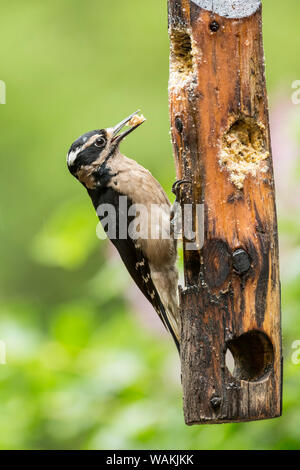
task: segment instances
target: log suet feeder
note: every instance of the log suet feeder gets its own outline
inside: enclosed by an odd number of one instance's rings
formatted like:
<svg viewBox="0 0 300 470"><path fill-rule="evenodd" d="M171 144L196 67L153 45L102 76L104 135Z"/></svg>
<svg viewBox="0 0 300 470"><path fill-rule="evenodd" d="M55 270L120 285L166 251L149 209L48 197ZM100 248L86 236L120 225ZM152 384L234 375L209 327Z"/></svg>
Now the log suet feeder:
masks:
<svg viewBox="0 0 300 470"><path fill-rule="evenodd" d="M277 417L281 415L281 385L282 367L279 266L276 209L262 38L262 10L260 1L238 0L169 0L170 71L169 92L172 139L176 164L177 178L188 181L181 186L180 201L184 212L184 204L191 204L195 213L197 205L203 205L203 244L197 234L194 241L196 249L187 249L189 241L183 232L185 287L180 289L181 324L181 355L185 424L239 422ZM230 371L225 364L229 350L234 358L234 370ZM195 232L199 233L198 219L194 217Z"/></svg>

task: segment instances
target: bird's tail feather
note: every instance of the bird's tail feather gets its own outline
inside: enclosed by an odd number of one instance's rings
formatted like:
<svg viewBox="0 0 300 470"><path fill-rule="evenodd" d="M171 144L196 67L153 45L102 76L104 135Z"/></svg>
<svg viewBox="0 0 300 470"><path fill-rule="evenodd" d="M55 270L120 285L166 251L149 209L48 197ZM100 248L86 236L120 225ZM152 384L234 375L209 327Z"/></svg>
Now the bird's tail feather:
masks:
<svg viewBox="0 0 300 470"><path fill-rule="evenodd" d="M176 346L179 353L180 355L180 344L179 340L180 340L179 332L179 328L177 322L176 322L174 314L166 310L162 303L160 301L160 312L163 322L164 323L166 328L170 333L173 338L174 341Z"/></svg>

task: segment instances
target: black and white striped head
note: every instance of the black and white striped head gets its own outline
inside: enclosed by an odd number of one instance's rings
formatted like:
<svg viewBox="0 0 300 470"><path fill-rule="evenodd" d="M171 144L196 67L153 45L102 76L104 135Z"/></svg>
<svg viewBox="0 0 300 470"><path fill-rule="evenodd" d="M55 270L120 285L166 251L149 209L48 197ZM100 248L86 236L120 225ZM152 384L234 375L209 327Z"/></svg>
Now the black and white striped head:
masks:
<svg viewBox="0 0 300 470"><path fill-rule="evenodd" d="M133 117L137 115L139 111L137 111L122 121L116 126L111 128L94 130L86 133L79 137L71 146L67 155L67 164L70 171L76 178L78 176L78 172L86 168L90 169L93 168L95 169L100 166L115 154L118 150L120 142L128 135L145 121L143 120L120 134L119 133L128 122L129 124Z"/></svg>

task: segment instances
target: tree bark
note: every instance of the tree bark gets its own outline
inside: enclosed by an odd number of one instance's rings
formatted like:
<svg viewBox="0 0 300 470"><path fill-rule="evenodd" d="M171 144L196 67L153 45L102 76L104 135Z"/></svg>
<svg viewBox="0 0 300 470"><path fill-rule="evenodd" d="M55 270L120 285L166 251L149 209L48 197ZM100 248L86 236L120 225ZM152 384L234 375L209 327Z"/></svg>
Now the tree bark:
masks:
<svg viewBox="0 0 300 470"><path fill-rule="evenodd" d="M181 353L185 424L234 422L273 418L281 415L281 381L282 369L279 266L276 209L262 38L261 1L234 0L218 1L186 0L169 0L169 31L171 47L169 93L172 138L178 179L191 181L181 186L181 202L184 214L188 203L193 207L193 226L196 234L191 241L185 229L183 234L185 281L185 288L180 288L181 320ZM231 373L226 364L229 349L232 353L235 366ZM196 207L203 206L202 218L196 216Z"/></svg>

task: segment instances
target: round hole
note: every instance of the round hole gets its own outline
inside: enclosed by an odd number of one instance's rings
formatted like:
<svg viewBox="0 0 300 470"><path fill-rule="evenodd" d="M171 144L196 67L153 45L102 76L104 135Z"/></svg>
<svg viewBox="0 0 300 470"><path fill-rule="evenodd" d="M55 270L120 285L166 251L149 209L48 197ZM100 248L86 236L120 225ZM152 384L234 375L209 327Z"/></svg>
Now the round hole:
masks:
<svg viewBox="0 0 300 470"><path fill-rule="evenodd" d="M181 118L177 116L175 119L175 126L178 132L181 133L182 133L183 129L183 124Z"/></svg>
<svg viewBox="0 0 300 470"><path fill-rule="evenodd" d="M229 372L236 378L240 380L251 381L257 381L265 378L272 368L274 360L274 352L272 344L267 335L259 331L252 330L228 342L225 361Z"/></svg>
<svg viewBox="0 0 300 470"><path fill-rule="evenodd" d="M216 21L212 21L209 26L211 31L213 32L217 32L219 30L220 26L218 22Z"/></svg>

